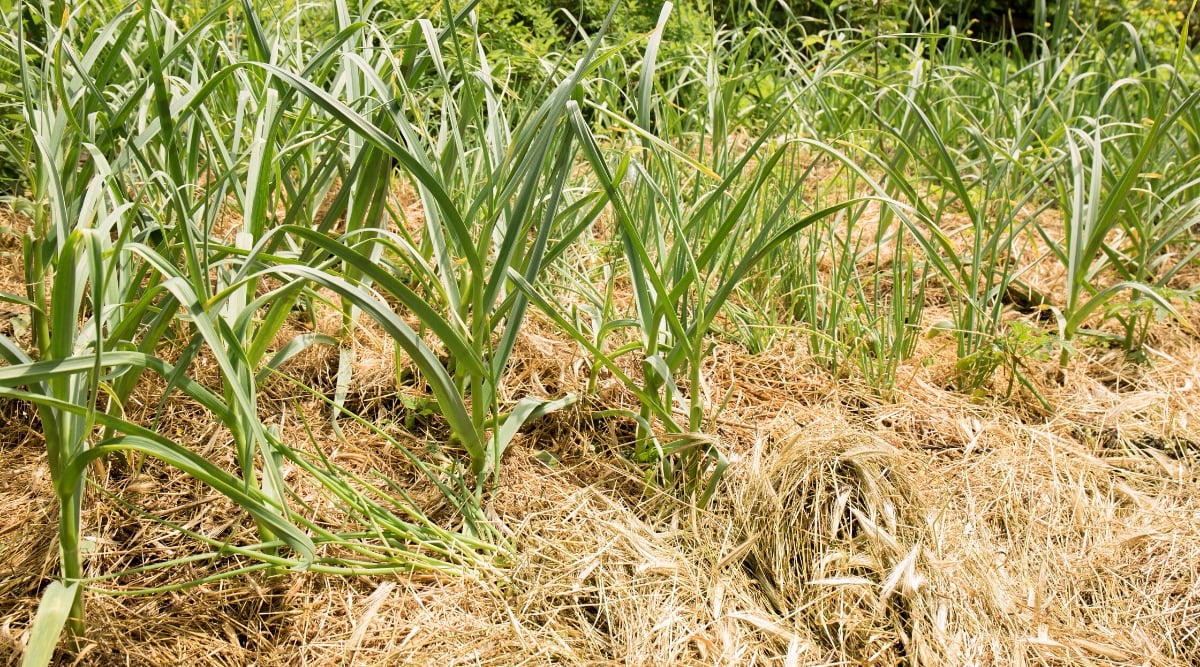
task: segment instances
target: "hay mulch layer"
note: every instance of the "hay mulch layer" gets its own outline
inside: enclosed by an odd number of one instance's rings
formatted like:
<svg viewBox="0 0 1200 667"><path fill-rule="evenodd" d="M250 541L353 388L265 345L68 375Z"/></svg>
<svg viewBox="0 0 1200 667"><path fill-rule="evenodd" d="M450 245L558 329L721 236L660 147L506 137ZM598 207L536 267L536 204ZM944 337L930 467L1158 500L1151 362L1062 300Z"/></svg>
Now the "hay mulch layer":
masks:
<svg viewBox="0 0 1200 667"><path fill-rule="evenodd" d="M783 343L753 357L723 346L715 351L710 390L729 399L713 430L733 461L712 505L704 511L646 491L615 455L621 434L565 412L532 425L509 452L492 509L515 543L515 560L494 576L327 577L310 574L234 578L184 590L141 596L88 595L89 633L83 650L63 664L98 665L901 665L1200 665L1200 418L1200 343L1165 327L1154 363L1122 368L1118 391L1083 357L1062 381L1044 387L1054 416L1013 401L974 400L938 387L938 364L916 367L887 402L806 366L803 350ZM0 419L0 649L17 665L40 591L56 572L55 513L43 449L27 406L7 404ZM96 574L187 554L188 541L92 493L84 529L96 542L88 564ZM149 466L134 480L107 470L111 490L160 516L212 534L239 529L237 512L184 475ZM522 378L563 386L581 380L571 348L533 328L520 347ZM343 460L409 477L403 462L361 432L327 442ZM203 562L151 574L137 584L162 586L208 575L220 565ZM189 423L186 411L168 428L195 430L201 448L208 425ZM552 450L560 465L548 468L535 454Z"/></svg>
<svg viewBox="0 0 1200 667"><path fill-rule="evenodd" d="M1045 403L1026 394L968 397L950 389L955 358L943 340L928 337L885 400L851 377L838 380L814 366L802 344L782 340L754 356L729 343L718 343L704 372L713 422L707 430L732 460L713 502L703 510L649 490L619 455L627 446L627 424L588 420L585 409L631 406L631 397L603 382L590 404L531 423L505 455L502 480L488 504L514 546L512 561L500 569L458 577L424 574L384 577L240 576L180 590L133 597L88 592L88 634L79 652L61 657L62 664L223 666L454 665L1200 665L1200 340L1177 324L1163 322L1151 333L1147 363L1132 364L1104 349L1084 349L1064 374L1053 361L1028 363ZM203 548L113 500L119 498L154 516L211 536L252 539L252 525L229 504L178 471L148 463L132 475L118 464L97 472L106 492L89 491L84 520L89 572L95 576L198 553ZM56 513L43 444L29 405L0 404L0 665L18 665L41 590L57 572ZM533 321L518 346L506 390L511 398L582 390L589 374L577 348ZM417 480L409 462L364 428L336 438L327 424L314 423L320 447L348 469L377 470L405 483ZM398 409L386 386L396 375L377 337L363 333L352 400L361 413L381 422ZM182 404L159 416L159 427L225 465L233 465L221 436L205 415ZM146 573L109 587L164 587L212 576L235 564L208 560ZM323 406L266 386L261 399L265 413L325 415ZM289 372L313 385L328 383L337 359L315 350L294 361ZM282 425L284 435L304 433L298 421Z"/></svg>

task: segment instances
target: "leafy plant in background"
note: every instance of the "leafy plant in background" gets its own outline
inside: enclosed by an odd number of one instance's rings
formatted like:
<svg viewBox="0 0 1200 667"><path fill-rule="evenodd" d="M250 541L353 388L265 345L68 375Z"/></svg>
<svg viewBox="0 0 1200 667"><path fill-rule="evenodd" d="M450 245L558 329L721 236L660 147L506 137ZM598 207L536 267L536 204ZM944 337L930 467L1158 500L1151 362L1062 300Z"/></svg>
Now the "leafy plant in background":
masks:
<svg viewBox="0 0 1200 667"><path fill-rule="evenodd" d="M1124 23L1136 27L1135 31L1146 48L1156 56L1169 61L1174 54L1176 41L1180 34L1189 35L1188 46L1194 46L1200 29L1200 16L1192 0L1152 0L1137 2L1126 0L1101 0L1097 2L1063 1L1068 6L1075 20L1082 26L1095 25L1101 32Z"/></svg>
<svg viewBox="0 0 1200 667"><path fill-rule="evenodd" d="M476 39L494 61L498 79L535 85L544 78L543 60L552 54L566 52L575 41L573 32L554 16L553 9L548 3L535 0L475 0L457 3L443 2L420 2L412 0L378 0L359 15L372 15L381 26L391 23L398 26L414 20L423 20L464 30L462 37L472 41ZM484 29L473 34L462 19L472 12L485 19Z"/></svg>

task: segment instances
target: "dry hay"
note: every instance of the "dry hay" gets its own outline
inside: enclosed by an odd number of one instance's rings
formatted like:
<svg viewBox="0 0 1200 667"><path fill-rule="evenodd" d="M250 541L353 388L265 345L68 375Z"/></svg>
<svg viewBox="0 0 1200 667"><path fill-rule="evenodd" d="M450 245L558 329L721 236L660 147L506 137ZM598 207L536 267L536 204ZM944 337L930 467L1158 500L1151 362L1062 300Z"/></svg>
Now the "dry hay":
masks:
<svg viewBox="0 0 1200 667"><path fill-rule="evenodd" d="M926 577L918 571L923 543L930 540L921 502L901 452L877 436L848 425L817 423L805 426L800 435L773 446L756 448L731 475L729 487L709 517L719 524L736 526L740 554L724 558L749 573L769 602L774 617L781 618L805 637L805 663L867 658L883 664L897 664L907 656L932 658L935 654L925 645L932 602L924 593Z"/></svg>
<svg viewBox="0 0 1200 667"><path fill-rule="evenodd" d="M1195 423L1191 368L1163 363L1144 373L1139 390L1122 394L1072 377L1087 400L1063 401L1064 413L1049 422L1026 422L1018 412L938 389L932 378L905 385L893 403L862 401L856 391L795 368L795 350L783 346L754 359L727 352L725 375L735 380L723 424L734 461L713 507L705 513L664 498L607 491L626 474L586 446L588 421L564 415L529 431L512 449L493 506L515 545L515 560L499 579L403 577L345 579L296 574L277 582L252 575L149 597L88 596L92 642L79 658L88 665L574 664L877 665L1185 665L1200 662L1200 502L1196 447L1184 425ZM17 657L39 588L53 570L48 480L27 426L13 418L6 426L4 503L5 602L0 610L0 639ZM88 516L93 532L115 536L102 568L116 567L117 553L171 546L160 558L186 546L165 531L120 533L111 509ZM226 512L184 477L158 470L155 483L178 496L154 498L203 528ZM352 431L340 460L369 467L402 469L362 432ZM532 455L556 438L576 441L558 470L549 470ZM523 340L525 373L542 376L546 340ZM199 567L169 574L175 581L207 573ZM181 509L188 497L208 502Z"/></svg>
<svg viewBox="0 0 1200 667"><path fill-rule="evenodd" d="M747 665L1200 665L1200 341L1168 323L1152 330L1148 364L1131 365L1103 350L1087 348L1060 379L1055 362L1030 365L1030 376L1055 411L1047 412L1025 393L1008 402L953 393L954 353L942 340L922 339L916 360L900 366L895 389L885 402L853 376L836 380L814 366L803 343L781 338L762 354L750 355L736 344L717 340L700 387L714 420L709 429L733 460L712 507L702 511L649 492L617 456L627 437L618 423L588 419L587 408L637 407L630 393L602 372L591 404L532 423L511 447L490 509L513 544L512 562L498 572L455 578L426 575L344 578L299 574L273 579L251 574L145 597L88 595L89 637L75 663L83 665ZM39 594L56 569L55 513L42 446L27 405L8 402L0 414L0 664L17 665ZM293 384L272 382L260 397L263 412L291 443L320 447L337 463L358 471L379 469L406 486L436 520L450 522L453 514L394 447L370 430L344 420L344 440L331 433L320 401L301 401ZM134 476L118 465L105 470L105 488L151 512L212 536L249 539L253 524L185 475L150 462ZM200 546L92 491L84 522L97 550L87 558L93 575L196 553ZM552 396L585 389L591 370L584 355L533 318L515 350L505 397ZM356 372L349 398L380 428L417 452L424 441L405 432L394 355L368 322L354 334ZM207 415L183 401L172 401L159 426L227 467L235 465L223 437ZM284 369L321 393L330 394L338 351L314 347ZM238 563L225 559L153 572L109 587L169 585L226 571ZM156 386L146 385L130 404L131 417L154 415ZM341 322L324 310L314 326L332 334ZM321 500L293 474L298 493L311 504ZM316 427L312 438L297 418L297 406ZM641 364L630 355L620 362L635 377ZM550 469L535 456L550 451L560 465ZM220 381L212 368L196 366L209 384Z"/></svg>

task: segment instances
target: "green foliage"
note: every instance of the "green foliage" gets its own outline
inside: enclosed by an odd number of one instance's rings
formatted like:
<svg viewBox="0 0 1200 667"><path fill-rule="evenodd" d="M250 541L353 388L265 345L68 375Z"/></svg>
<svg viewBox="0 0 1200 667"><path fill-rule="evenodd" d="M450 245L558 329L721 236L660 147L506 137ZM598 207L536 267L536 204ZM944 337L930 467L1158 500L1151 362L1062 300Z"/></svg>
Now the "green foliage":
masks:
<svg viewBox="0 0 1200 667"><path fill-rule="evenodd" d="M448 4L426 0L378 0L362 7L361 14L386 25L399 26L410 20L424 19L440 25L446 22L450 12L455 15L469 11L475 15L471 30L478 33L479 43L492 57L494 67L502 80L514 77L513 83L523 85L541 79L549 56L570 52L599 31L611 9L615 10L612 23L605 32L607 44L627 44L626 55L637 56L636 41L654 28L663 4L655 0L621 0L614 5L607 0L572 2L561 0L454 0ZM686 0L675 7L664 31L666 52L706 41L713 30L709 10L695 0ZM332 10L323 4L304 9L305 32L318 36L328 36ZM469 22L461 21L459 27L467 31Z"/></svg>
<svg viewBox="0 0 1200 667"><path fill-rule="evenodd" d="M479 43L490 54L504 54L495 61L503 77L510 71L524 81L538 78L541 73L541 60L551 53L565 51L567 34L546 3L533 0L478 0L470 2L458 0L449 3L412 0L381 0L379 9L401 20L428 19L437 24L445 24L448 10L456 14L468 8L472 8L476 18L475 30L479 33Z"/></svg>
<svg viewBox="0 0 1200 667"><path fill-rule="evenodd" d="M37 150L32 166L23 259L26 294L0 293L0 298L29 312L29 344L0 334L0 396L30 401L38 410L59 512L61 582L46 608L67 607L66 626L73 636L83 632L83 592L91 587L80 546L85 486L94 461L111 458L136 468L147 455L180 470L233 501L258 525L258 544L236 544L183 532L212 546L209 559L234 552L248 564L233 571L304 569L334 573L487 567L504 542L483 511L482 494L497 473L504 447L524 422L572 403L533 397L501 406L497 386L526 303L508 292L504 273L515 268L536 284L550 238L570 242L554 225L583 230L599 209L568 206L560 191L574 159L563 113L587 61L547 97L519 110L507 110L475 40L454 47L466 56L447 69L443 42L459 40L458 25L439 32L428 23L414 33L425 49L405 62L361 48L374 33L337 2L338 32L320 48L279 38L293 18L266 23L250 4L222 4L175 18L149 3L74 16L20 53L22 133ZM281 437L259 418L260 385L292 357L313 345L342 345L347 339L305 332L279 340L295 303L319 300L322 288L340 300L348 337L360 312L374 320L406 353L467 456L429 464L391 440L458 513L458 532L439 527L400 489L378 487ZM206 411L231 445L232 471L124 415L124 406L151 375L166 383L163 399L184 397ZM437 248L387 232L396 169L422 192L431 226L443 235ZM295 499L281 471L288 460L311 476L340 515L331 521ZM401 306L453 353L453 363L442 360L394 308ZM443 299L420 297L397 276L427 266L424 285L444 288ZM201 363L219 368L215 389L195 380ZM448 136L438 103L461 110ZM441 86L413 91L405 77L425 82L428 69ZM431 115L413 123L401 110L425 106ZM532 251L522 243L531 232L541 239ZM52 635L59 613L39 625Z"/></svg>
<svg viewBox="0 0 1200 667"><path fill-rule="evenodd" d="M549 0L549 4L565 34L570 35L577 29L589 34L595 33L614 4L615 9L610 36L612 43L622 43L632 38L647 34L656 26L664 4L661 0ZM703 43L709 39L713 25L708 6L695 0L683 0L674 3L668 21L664 24L663 37L664 55L670 55L670 49L689 44Z"/></svg>
<svg viewBox="0 0 1200 667"><path fill-rule="evenodd" d="M50 664L60 635L70 613L72 602L76 597L79 584L75 583L65 586L55 580L47 586L32 624L28 646L21 667L45 667Z"/></svg>
<svg viewBox="0 0 1200 667"><path fill-rule="evenodd" d="M480 37L481 43L490 54L505 54L496 62L503 62L511 59L517 66L529 71L538 66L540 59L555 51L562 50L562 27L546 4L527 0L516 2L509 0L481 0L475 11L482 27Z"/></svg>
<svg viewBox="0 0 1200 667"><path fill-rule="evenodd" d="M1126 23L1133 27L1144 48L1153 51L1158 55L1168 58L1174 51L1178 36L1185 26L1189 26L1189 38L1192 45L1200 43L1200 12L1195 11L1193 0L1101 0L1097 2L1084 2L1077 0L1072 5L1072 15L1083 26L1092 25L1101 30L1117 24Z"/></svg>
<svg viewBox="0 0 1200 667"><path fill-rule="evenodd" d="M1026 374L1054 355L1067 364L1084 334L1119 344L1135 356L1153 320L1176 314L1172 284L1200 258L1200 93L1194 92L1197 58L1169 32L1139 35L1120 20L1150 21L1151 8L1099 7L1085 26L1064 7L1045 33L987 43L938 24L1000 9L993 1L918 9L897 2L772 5L773 27L755 4L555 3L492 0L446 5L404 0L283 6L260 13L251 1L163 6L149 0L126 7L90 6L60 25L21 22L9 5L0 57L0 115L20 120L0 127L0 179L25 178L23 261L27 290L0 299L24 311L29 335L0 336L0 395L30 401L38 410L60 513L61 579L49 588L31 660L45 660L59 625L82 632L82 591L96 588L80 548L85 483L93 460L159 458L233 500L258 525L257 543L232 544L180 531L247 564L233 573L301 567L332 574L489 567L510 548L486 507L510 444L524 424L552 411L574 408L595 421L621 420L633 436L619 451L647 480L703 504L714 496L727 463L713 425L725 402L709 387L713 332L723 330L757 352L782 332L801 331L814 361L838 377L861 377L885 399L895 390L923 331L946 340L955 362L945 381L973 396L1034 386ZM324 400L336 424L352 420L390 442L434 490L445 514L436 524L397 482L337 465L316 444L287 442L260 418L263 383L286 375L288 360L318 344L337 348L339 371L333 390L296 386ZM531 305L587 355L591 374L584 395L508 397L505 375ZM356 329L365 318L393 345L408 428L427 421L425 449L416 452L348 408ZM125 415L123 408L150 377L207 412L231 445L226 468ZM338 529L291 493L282 471L285 461L309 477L337 510ZM339 331L292 333L285 325L299 304L335 310ZM597 387L606 373L632 398L628 405L605 404ZM1051 263L1064 285L1048 296L1027 285ZM923 323L933 298L943 313L930 329ZM220 370L200 382L200 361Z"/></svg>

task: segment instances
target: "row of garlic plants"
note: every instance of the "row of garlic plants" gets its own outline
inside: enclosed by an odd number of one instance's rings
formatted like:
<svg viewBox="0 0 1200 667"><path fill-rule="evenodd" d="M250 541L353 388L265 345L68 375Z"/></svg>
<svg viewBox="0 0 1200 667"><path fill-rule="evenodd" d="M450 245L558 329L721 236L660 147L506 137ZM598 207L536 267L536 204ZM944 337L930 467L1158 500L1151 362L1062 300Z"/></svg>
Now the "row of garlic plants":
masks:
<svg viewBox="0 0 1200 667"><path fill-rule="evenodd" d="M133 466L146 455L183 470L235 502L256 521L257 542L233 545L209 540L211 558L234 552L250 564L222 574L297 569L345 575L413 569L490 571L512 549L485 508L508 446L524 423L555 410L578 409L592 419L624 419L635 426L627 457L652 482L704 504L715 494L727 462L711 425L723 403L704 373L715 330L758 350L791 331L804 336L816 362L835 374L856 372L885 397L931 323L922 320L931 297L949 306L952 318L931 328L955 340L958 389L980 393L1002 375L1036 392L1021 362L1033 346L1056 349L1066 365L1081 336L1104 337L1136 353L1152 318L1177 313L1167 287L1195 258L1200 178L1195 55L1181 45L1170 62L1156 60L1127 25L1096 33L1070 27L1067 15L1044 16L1048 31L989 45L932 25L920 32L882 36L833 29L796 44L794 27L715 31L708 43L661 50L670 3L646 38L617 45L591 34L573 51L543 62L545 76L533 82L487 50L473 3L447 8L440 22L395 18L371 4L333 3L319 43L309 36L312 7L266 8L230 0L203 7L102 1L25 7L48 21L39 39L13 32L30 152L26 194L13 205L30 219L22 253L27 292L0 297L29 311L29 337L0 337L0 394L36 405L60 508L61 581L47 589L30 644L30 665L49 660L61 627L83 633L83 589L127 573L88 574L80 552L81 508L92 461L117 457ZM289 442L261 419L260 387L313 345L337 349L339 372L328 400L330 424L354 419L391 441L441 494L456 517L436 522L399 485L337 466L311 443ZM440 457L414 451L346 408L354 364L353 330L367 320L387 333L406 378L428 390L422 409L441 420ZM577 394L503 401L505 373L523 324L534 313L555 325L590 358L593 382ZM238 466L229 470L125 413L124 406L151 377L210 413L223 427ZM323 490L342 516L335 525L294 496L283 466L295 466ZM296 333L287 324L300 306L338 312L339 330ZM632 410L605 405L593 394L600 371L611 374L640 405ZM1061 294L1042 294L1028 283L1037 262L1059 262L1067 278ZM1046 330L1011 317L1014 302L1046 315ZM421 218L410 220L396 193L415 192ZM220 368L219 385L200 382L199 366L210 361Z"/></svg>

